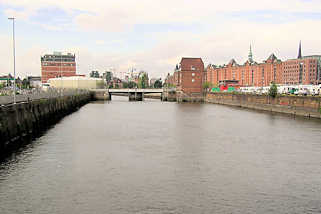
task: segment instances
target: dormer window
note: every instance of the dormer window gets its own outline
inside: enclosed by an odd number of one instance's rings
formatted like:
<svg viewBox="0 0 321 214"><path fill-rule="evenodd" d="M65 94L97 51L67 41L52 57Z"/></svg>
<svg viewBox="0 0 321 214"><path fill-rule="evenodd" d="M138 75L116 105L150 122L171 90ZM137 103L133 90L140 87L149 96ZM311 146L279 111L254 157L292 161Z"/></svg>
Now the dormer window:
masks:
<svg viewBox="0 0 321 214"><path fill-rule="evenodd" d="M191 66L191 70L194 71L197 69L193 66Z"/></svg>

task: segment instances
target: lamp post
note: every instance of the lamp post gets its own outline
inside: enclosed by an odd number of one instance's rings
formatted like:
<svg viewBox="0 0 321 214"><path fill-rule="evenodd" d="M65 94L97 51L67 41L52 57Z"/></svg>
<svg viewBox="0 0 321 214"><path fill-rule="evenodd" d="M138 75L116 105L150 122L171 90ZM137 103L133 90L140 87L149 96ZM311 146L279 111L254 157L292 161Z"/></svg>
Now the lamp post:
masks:
<svg viewBox="0 0 321 214"><path fill-rule="evenodd" d="M13 17L11 18L7 18L10 20L12 20L13 26L13 53L14 69L14 93L13 97L14 101L13 99L14 104L16 104L16 78L15 63L15 18Z"/></svg>
<svg viewBox="0 0 321 214"><path fill-rule="evenodd" d="M63 93L62 89L63 91L63 86L62 88L63 83L62 72L61 66L62 62L62 55L60 55L60 66L59 64L60 74L61 83L60 90L60 95L61 97Z"/></svg>

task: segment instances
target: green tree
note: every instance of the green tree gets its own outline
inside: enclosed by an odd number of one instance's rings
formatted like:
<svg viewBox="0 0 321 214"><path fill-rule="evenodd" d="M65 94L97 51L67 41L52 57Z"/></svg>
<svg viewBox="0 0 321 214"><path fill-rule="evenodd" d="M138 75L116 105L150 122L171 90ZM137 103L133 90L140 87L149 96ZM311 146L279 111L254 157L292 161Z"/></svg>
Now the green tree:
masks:
<svg viewBox="0 0 321 214"><path fill-rule="evenodd" d="M162 88L162 83L161 79L157 79L159 80L156 80L154 84L154 88Z"/></svg>
<svg viewBox="0 0 321 214"><path fill-rule="evenodd" d="M97 71L92 71L91 70L90 77L95 78L99 78L100 76L99 77L99 72Z"/></svg>
<svg viewBox="0 0 321 214"><path fill-rule="evenodd" d="M177 87L173 84L169 83L164 83L164 85L162 86L169 88L175 88Z"/></svg>
<svg viewBox="0 0 321 214"><path fill-rule="evenodd" d="M112 78L112 72L110 72L106 71L106 82L109 84L111 82Z"/></svg>
<svg viewBox="0 0 321 214"><path fill-rule="evenodd" d="M277 86L273 81L272 84L270 86L269 92L269 96L273 97L273 98L277 96Z"/></svg>
<svg viewBox="0 0 321 214"><path fill-rule="evenodd" d="M148 78L146 73L143 73L139 79L138 86L140 88L147 88L148 86Z"/></svg>
<svg viewBox="0 0 321 214"><path fill-rule="evenodd" d="M30 83L27 78L24 78L22 81L22 88L25 89L30 88Z"/></svg>
<svg viewBox="0 0 321 214"><path fill-rule="evenodd" d="M129 84L127 82L123 82L123 88L128 88Z"/></svg>
<svg viewBox="0 0 321 214"><path fill-rule="evenodd" d="M212 83L208 82L203 83L203 86L202 86L204 90L208 91L211 87L212 89Z"/></svg>
<svg viewBox="0 0 321 214"><path fill-rule="evenodd" d="M137 87L137 84L135 82L131 81L128 83L128 88L133 88Z"/></svg>

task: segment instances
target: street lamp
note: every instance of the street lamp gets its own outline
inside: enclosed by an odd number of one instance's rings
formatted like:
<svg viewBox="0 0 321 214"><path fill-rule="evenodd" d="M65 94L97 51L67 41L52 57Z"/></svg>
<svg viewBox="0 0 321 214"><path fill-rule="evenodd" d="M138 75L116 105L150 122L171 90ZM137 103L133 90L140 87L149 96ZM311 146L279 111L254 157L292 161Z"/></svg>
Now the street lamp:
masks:
<svg viewBox="0 0 321 214"><path fill-rule="evenodd" d="M62 71L61 67L62 63L62 55L60 55L60 62L59 66L60 74L60 81L61 79L60 85L61 83L60 88L60 95L61 97L63 93L62 89L63 90L62 84L63 85Z"/></svg>
<svg viewBox="0 0 321 214"><path fill-rule="evenodd" d="M14 94L13 99L14 97L14 104L16 104L16 78L15 63L15 23L14 25L15 21L15 18L13 17L11 18L7 18L10 20L12 20L13 26L13 51L14 67Z"/></svg>

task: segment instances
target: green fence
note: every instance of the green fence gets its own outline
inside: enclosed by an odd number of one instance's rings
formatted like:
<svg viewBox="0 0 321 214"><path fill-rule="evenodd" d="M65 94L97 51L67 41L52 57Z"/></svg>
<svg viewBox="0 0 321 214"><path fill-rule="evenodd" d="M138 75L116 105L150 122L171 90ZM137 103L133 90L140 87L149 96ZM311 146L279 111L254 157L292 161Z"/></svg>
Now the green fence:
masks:
<svg viewBox="0 0 321 214"><path fill-rule="evenodd" d="M213 89L212 87L211 92L220 92L220 88L216 87L214 88Z"/></svg>
<svg viewBox="0 0 321 214"><path fill-rule="evenodd" d="M212 88L211 91L212 92L221 92L220 88L218 87L214 87L216 88ZM225 91L230 92L234 92L235 90L235 88L233 87L227 87L229 88Z"/></svg>

